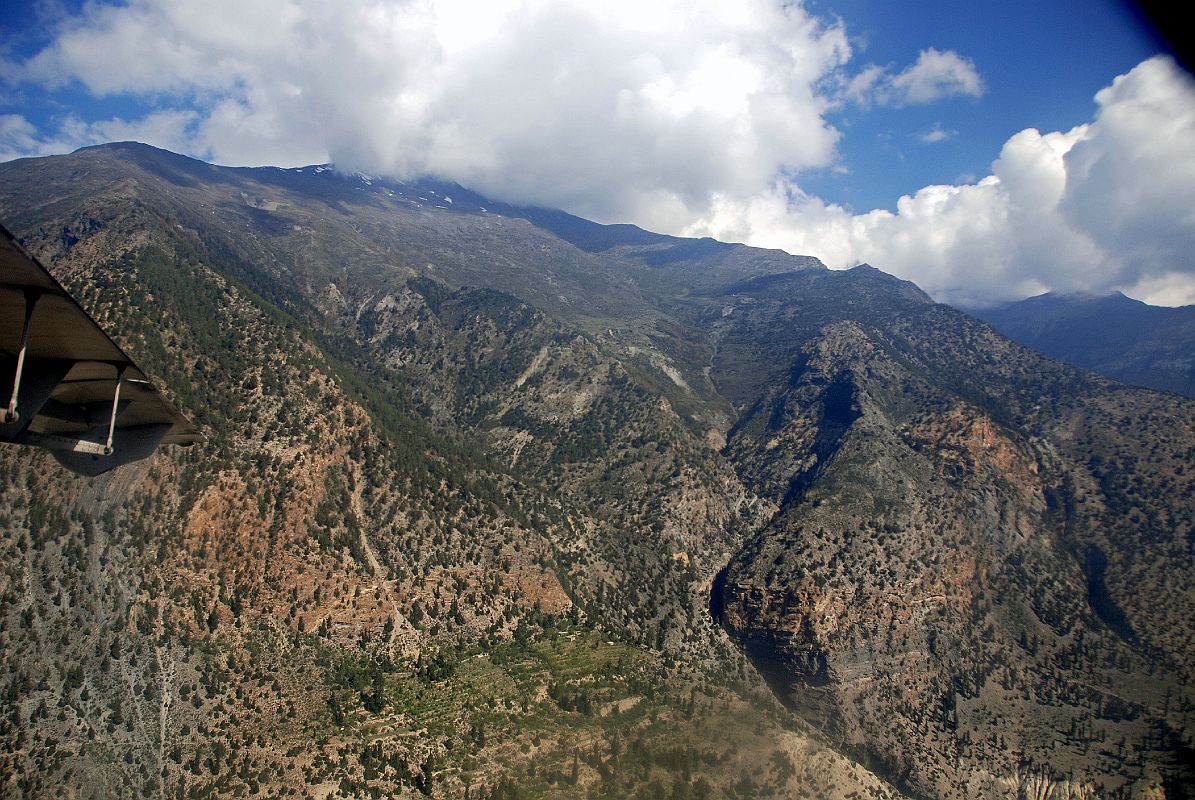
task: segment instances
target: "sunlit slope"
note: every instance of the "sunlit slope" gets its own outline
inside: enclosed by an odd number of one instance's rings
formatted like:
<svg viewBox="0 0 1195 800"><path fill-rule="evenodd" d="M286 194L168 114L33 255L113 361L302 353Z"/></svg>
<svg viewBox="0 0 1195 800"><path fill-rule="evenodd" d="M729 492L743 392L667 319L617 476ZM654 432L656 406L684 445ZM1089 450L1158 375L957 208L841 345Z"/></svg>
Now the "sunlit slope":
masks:
<svg viewBox="0 0 1195 800"><path fill-rule="evenodd" d="M728 793L732 784L781 797L798 790L892 796L883 783L807 734L799 734L706 611L709 583L749 528L768 514L699 433L587 335L505 293L451 286L378 258L369 284L344 281L342 260L222 216L210 190L169 172L176 158L156 151L103 147L71 158L7 165L4 206L21 236L200 425L208 441L188 451L164 450L145 462L91 482L68 475L41 454L7 447L3 452L4 675L3 777L6 796L156 796L284 795L289 791L448 797L518 791L560 797L669 791ZM386 248L371 241L357 250L359 264ZM218 191L239 196L242 185L225 176ZM149 171L134 158L148 154L164 161ZM712 725L727 733L714 743L701 740Z"/></svg>

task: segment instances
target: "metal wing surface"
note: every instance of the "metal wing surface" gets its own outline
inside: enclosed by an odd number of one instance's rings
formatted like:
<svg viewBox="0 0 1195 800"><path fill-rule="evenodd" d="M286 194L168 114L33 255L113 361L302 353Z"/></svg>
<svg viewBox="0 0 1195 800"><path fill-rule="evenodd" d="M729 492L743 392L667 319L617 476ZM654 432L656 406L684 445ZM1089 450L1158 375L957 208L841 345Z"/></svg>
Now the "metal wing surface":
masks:
<svg viewBox="0 0 1195 800"><path fill-rule="evenodd" d="M142 371L44 267L22 249L9 231L0 226L0 405L0 441L46 447L68 469L88 475L97 475L121 464L148 456L161 444L191 445L204 439L196 428L162 395Z"/></svg>

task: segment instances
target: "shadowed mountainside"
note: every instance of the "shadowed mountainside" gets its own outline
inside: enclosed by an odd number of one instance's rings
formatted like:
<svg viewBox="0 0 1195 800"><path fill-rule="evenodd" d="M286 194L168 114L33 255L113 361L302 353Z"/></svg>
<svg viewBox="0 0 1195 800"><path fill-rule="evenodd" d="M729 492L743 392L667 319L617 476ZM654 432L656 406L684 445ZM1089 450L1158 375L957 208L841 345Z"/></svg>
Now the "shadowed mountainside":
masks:
<svg viewBox="0 0 1195 800"><path fill-rule="evenodd" d="M990 308L969 310L971 314L987 322L1008 337L1063 361L1093 370L1127 383L1180 393L1195 398L1195 307L1168 308L1148 305L1118 293L1105 296L1047 294Z"/></svg>

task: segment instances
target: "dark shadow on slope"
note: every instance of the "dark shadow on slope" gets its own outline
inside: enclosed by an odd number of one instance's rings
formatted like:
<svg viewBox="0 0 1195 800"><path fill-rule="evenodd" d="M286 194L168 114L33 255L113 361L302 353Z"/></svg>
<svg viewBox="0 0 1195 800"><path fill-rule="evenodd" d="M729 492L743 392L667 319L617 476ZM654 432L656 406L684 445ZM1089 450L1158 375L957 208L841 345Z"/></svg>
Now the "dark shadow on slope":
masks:
<svg viewBox="0 0 1195 800"><path fill-rule="evenodd" d="M812 448L816 460L810 467L792 476L789 481L789 486L780 506L781 512L801 502L809 489L832 459L847 432L861 414L856 399L855 385L847 373L838 377L826 387L822 394L822 416Z"/></svg>
<svg viewBox="0 0 1195 800"><path fill-rule="evenodd" d="M732 562L728 562L716 575L712 583L709 601L709 610L711 617L716 624L721 625L723 621L725 606L723 595L730 566Z"/></svg>
<svg viewBox="0 0 1195 800"><path fill-rule="evenodd" d="M1138 639L1123 610L1116 602L1108 590L1105 581L1105 575L1107 567L1107 557L1100 548L1094 545L1087 545L1084 561L1084 571L1087 581L1088 603L1099 618L1120 637L1130 644L1135 644Z"/></svg>
<svg viewBox="0 0 1195 800"><path fill-rule="evenodd" d="M136 142L116 142L107 144L92 146L95 148L120 153L123 158L151 174L179 187L188 188L197 188L206 183L227 182L226 177L220 174L220 169L205 162L148 145Z"/></svg>
<svg viewBox="0 0 1195 800"><path fill-rule="evenodd" d="M773 694L786 709L818 730L836 750L900 790L905 795L911 798L926 797L911 783L911 766L894 761L890 756L866 746L847 742L847 726L832 688L833 680L824 651L810 640L799 657L793 651L793 640L781 642L769 636L749 635L735 640ZM724 592L729 565L716 578L710 606L715 619L721 623L724 612Z"/></svg>
<svg viewBox="0 0 1195 800"><path fill-rule="evenodd" d="M777 273L755 276L723 288L719 288L713 296L720 297L726 297L734 295L756 295L772 291L777 294L787 289L795 282L809 279L807 270L791 270Z"/></svg>
<svg viewBox="0 0 1195 800"><path fill-rule="evenodd" d="M623 245L644 246L659 245L674 238L650 232L630 224L603 225L557 210L538 208L522 208L501 204L497 211L510 216L522 217L538 227L552 233L582 250L592 253L602 252Z"/></svg>

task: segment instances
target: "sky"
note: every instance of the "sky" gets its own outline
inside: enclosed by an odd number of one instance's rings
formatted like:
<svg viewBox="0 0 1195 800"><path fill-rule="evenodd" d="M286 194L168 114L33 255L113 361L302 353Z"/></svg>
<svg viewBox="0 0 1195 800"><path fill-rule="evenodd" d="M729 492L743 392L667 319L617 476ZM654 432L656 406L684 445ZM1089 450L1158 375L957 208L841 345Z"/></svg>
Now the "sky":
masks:
<svg viewBox="0 0 1195 800"><path fill-rule="evenodd" d="M659 232L718 238L816 256L835 269L865 262L917 283L941 301L978 306L1052 291L1126 294L1161 305L1195 304L1195 81L1123 2L884 0L351 0L35 0L7 10L0 24L0 160L56 154L107 141L137 140L221 164L295 166L331 162L340 169L403 179L425 174L450 179L500 200L559 208L602 222L631 222Z"/></svg>

